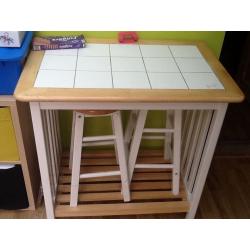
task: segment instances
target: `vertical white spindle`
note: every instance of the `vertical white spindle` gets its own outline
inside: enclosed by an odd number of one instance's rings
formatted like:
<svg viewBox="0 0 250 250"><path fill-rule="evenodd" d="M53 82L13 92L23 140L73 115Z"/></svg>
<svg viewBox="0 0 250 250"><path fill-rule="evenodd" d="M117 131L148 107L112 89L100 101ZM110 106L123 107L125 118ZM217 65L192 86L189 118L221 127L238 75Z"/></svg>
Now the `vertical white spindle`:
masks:
<svg viewBox="0 0 250 250"><path fill-rule="evenodd" d="M72 172L71 185L70 206L72 207L76 207L78 202L79 179L80 177L81 158L82 146L83 129L84 123L84 115L76 112L75 128L74 129L73 140L74 146L72 162Z"/></svg>
<svg viewBox="0 0 250 250"><path fill-rule="evenodd" d="M203 113L201 129L200 132L195 153L194 158L192 162L190 173L189 177L187 181L187 187L189 192L191 192L194 184L195 179L198 169L200 160L202 155L203 149L208 131L212 116L212 111L204 111Z"/></svg>
<svg viewBox="0 0 250 250"><path fill-rule="evenodd" d="M177 195L179 192L180 171L180 167L181 147L181 135L182 115L182 111L180 110L175 110L174 113L174 134L173 138L174 142L173 151L173 163L174 165L172 173L172 190L174 195Z"/></svg>

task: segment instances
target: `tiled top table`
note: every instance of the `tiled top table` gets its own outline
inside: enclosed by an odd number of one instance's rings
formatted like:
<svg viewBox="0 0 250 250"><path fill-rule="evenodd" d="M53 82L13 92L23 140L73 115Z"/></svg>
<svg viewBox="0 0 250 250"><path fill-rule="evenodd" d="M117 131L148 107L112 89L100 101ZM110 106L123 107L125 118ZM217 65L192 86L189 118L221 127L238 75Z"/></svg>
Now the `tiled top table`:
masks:
<svg viewBox="0 0 250 250"><path fill-rule="evenodd" d="M223 102L240 102L243 98L242 93L217 59L204 43L200 42L158 41L141 41L139 45L129 45L113 44L116 41L90 40L98 44L89 43L87 48L75 50L36 52L31 52L18 86L15 92L17 99L25 101L71 101L97 101L152 102Z"/></svg>
<svg viewBox="0 0 250 250"><path fill-rule="evenodd" d="M143 109L156 110L179 109L183 110L183 145L182 174L190 202L190 207L187 217L193 219L196 211L222 124L228 103L242 101L244 96L233 80L213 54L203 42L161 41L141 41L137 44L131 45L122 45L110 40L90 40L86 48L77 50L48 51L44 52L31 52L28 59L15 92L16 99L30 103L39 160L47 214L48 218L54 218L57 213L55 202L60 153L60 138L58 132L58 123L57 110L68 109L117 109L124 110Z"/></svg>

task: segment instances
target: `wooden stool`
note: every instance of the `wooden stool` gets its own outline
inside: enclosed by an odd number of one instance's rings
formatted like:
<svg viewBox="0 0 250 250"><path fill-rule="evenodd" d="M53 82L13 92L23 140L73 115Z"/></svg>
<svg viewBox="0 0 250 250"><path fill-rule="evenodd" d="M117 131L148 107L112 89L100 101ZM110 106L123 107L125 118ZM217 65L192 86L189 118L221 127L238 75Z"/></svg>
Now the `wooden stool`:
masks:
<svg viewBox="0 0 250 250"><path fill-rule="evenodd" d="M127 127L125 134L125 141L128 146L131 139L128 162L129 170L129 178L131 182L133 174L135 168L161 168L172 169L172 191L176 196L179 192L180 165L181 149L181 123L182 114L181 110L167 111L166 128L144 128L148 110L142 110L138 111L132 111L130 115ZM136 161L141 141L141 139L164 139L164 159L171 161L171 164L136 164ZM164 133L163 137L162 135L155 136L147 135L143 136L143 133Z"/></svg>
<svg viewBox="0 0 250 250"><path fill-rule="evenodd" d="M123 196L125 202L130 201L130 195L128 174L127 161L124 144L123 131L122 126L121 115L120 111L91 110L82 110L80 111L74 111L73 113L72 132L71 139L70 158L69 167L72 168L71 191L70 202L70 206L73 207L77 206L78 200L79 182L81 178L90 178L110 176L121 175L122 192ZM85 146L110 145L108 144L114 144L115 148L116 156L119 166L120 170L116 171L100 172L94 173L80 174L82 147ZM99 116L110 116L112 121L112 127L113 133L112 135L83 137L84 117L95 117Z"/></svg>

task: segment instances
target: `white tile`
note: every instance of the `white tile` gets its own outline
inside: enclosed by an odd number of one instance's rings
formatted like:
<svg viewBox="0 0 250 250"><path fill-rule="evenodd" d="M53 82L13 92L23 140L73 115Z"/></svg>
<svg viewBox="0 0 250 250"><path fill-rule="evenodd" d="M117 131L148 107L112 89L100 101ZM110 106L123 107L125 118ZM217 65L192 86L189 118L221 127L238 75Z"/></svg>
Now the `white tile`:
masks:
<svg viewBox="0 0 250 250"><path fill-rule="evenodd" d="M141 57L141 53L138 45L133 44L127 45L129 44L110 44L110 49L111 57Z"/></svg>
<svg viewBox="0 0 250 250"><path fill-rule="evenodd" d="M143 72L114 72L112 73L113 77L113 80L114 88L131 89L149 89L151 88L147 77L147 74Z"/></svg>
<svg viewBox="0 0 250 250"><path fill-rule="evenodd" d="M76 64L77 56L66 56L48 55L44 55L40 68L41 69L60 70L75 70L76 66Z"/></svg>
<svg viewBox="0 0 250 250"><path fill-rule="evenodd" d="M180 68L181 72L212 72L212 70L208 64L205 59L201 58L177 58L175 59L179 68Z"/></svg>
<svg viewBox="0 0 250 250"><path fill-rule="evenodd" d="M96 57L94 56L102 57L102 56L106 57L110 56L109 49L109 44L95 44L87 43L85 48L83 48L79 49L78 56L87 56L87 57L91 56Z"/></svg>
<svg viewBox="0 0 250 250"><path fill-rule="evenodd" d="M112 71L145 71L145 67L142 58L134 58L116 57L111 57L112 69Z"/></svg>
<svg viewBox="0 0 250 250"><path fill-rule="evenodd" d="M181 74L182 73L150 73L148 74L152 89L188 89L188 88Z"/></svg>
<svg viewBox="0 0 250 250"><path fill-rule="evenodd" d="M68 56L77 56L78 49L59 49L57 50L46 50L45 55L53 55Z"/></svg>
<svg viewBox="0 0 250 250"><path fill-rule="evenodd" d="M192 45L171 45L169 47L174 57L202 57L202 55L197 47Z"/></svg>
<svg viewBox="0 0 250 250"><path fill-rule="evenodd" d="M173 58L144 58L145 65L147 70L147 72L179 72L179 70Z"/></svg>
<svg viewBox="0 0 250 250"><path fill-rule="evenodd" d="M78 57L77 66L77 70L95 71L111 71L110 58L111 57Z"/></svg>
<svg viewBox="0 0 250 250"><path fill-rule="evenodd" d="M112 79L111 72L98 72L80 71L76 71L75 83L74 87L77 88L111 88L113 87L112 83Z"/></svg>
<svg viewBox="0 0 250 250"><path fill-rule="evenodd" d="M74 82L75 71L71 71L49 70L39 70L34 86L34 87L47 88L73 88Z"/></svg>
<svg viewBox="0 0 250 250"><path fill-rule="evenodd" d="M168 46L166 45L140 45L141 52L143 57L172 57L171 53Z"/></svg>
<svg viewBox="0 0 250 250"><path fill-rule="evenodd" d="M184 73L183 75L190 89L224 89L223 85L220 82L214 73Z"/></svg>

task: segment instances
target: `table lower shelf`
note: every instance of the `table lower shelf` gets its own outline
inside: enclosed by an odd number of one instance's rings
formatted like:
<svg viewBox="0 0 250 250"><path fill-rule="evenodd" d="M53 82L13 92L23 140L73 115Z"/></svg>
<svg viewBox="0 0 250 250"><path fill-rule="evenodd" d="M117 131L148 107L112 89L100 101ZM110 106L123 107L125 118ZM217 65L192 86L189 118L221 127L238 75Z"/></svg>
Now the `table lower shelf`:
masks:
<svg viewBox="0 0 250 250"><path fill-rule="evenodd" d="M70 196L70 188L71 174L68 165L68 153L65 153L62 160L62 165L60 171L59 182L56 199L55 214L56 218L65 217L119 216L132 215L157 214L182 213L186 213L189 208L189 204L183 183L181 182L179 195L173 195L171 190L172 180L172 175L171 170L161 169L136 169L131 185L131 202L124 203L121 192L120 176L85 179L81 180L79 189L78 206L74 208L69 206ZM87 151L82 159L81 173L88 173L102 171L112 171L118 168L115 158L114 152L109 150L100 150L98 151ZM164 163L163 155L161 151L157 150L147 150L140 152L138 160L141 163Z"/></svg>

